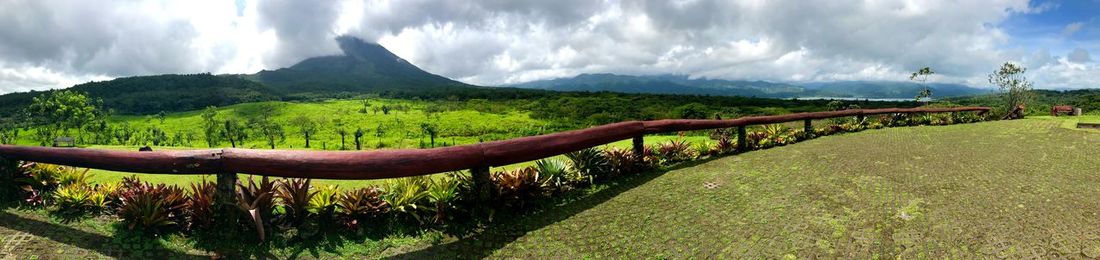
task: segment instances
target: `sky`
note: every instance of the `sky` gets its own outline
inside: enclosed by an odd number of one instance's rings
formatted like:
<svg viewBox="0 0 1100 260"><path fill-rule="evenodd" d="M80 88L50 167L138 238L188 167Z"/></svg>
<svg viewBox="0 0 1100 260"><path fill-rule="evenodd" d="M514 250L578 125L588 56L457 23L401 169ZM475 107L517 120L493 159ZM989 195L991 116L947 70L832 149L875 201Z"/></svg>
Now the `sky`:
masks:
<svg viewBox="0 0 1100 260"><path fill-rule="evenodd" d="M927 65L938 73L929 81L987 87L987 75L1006 62L1022 64L1038 89L1100 88L1100 45L1100 0L1055 1L997 0L938 1L928 0L539 0L204 0L168 1L0 0L0 93L64 88L83 82L129 76L191 73L244 74L290 66L307 57L340 54L334 38L346 34L381 44L399 56L430 72L472 84L498 85L595 73L611 73L635 75L678 74L704 78L798 82L853 80L907 80L909 73Z"/></svg>

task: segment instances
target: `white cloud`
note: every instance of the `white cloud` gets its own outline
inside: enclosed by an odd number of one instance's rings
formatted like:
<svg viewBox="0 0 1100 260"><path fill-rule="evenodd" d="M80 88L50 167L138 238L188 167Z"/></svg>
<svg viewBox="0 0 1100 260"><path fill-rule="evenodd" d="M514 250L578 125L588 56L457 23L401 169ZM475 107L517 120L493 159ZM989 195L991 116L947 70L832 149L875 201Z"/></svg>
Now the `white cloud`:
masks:
<svg viewBox="0 0 1100 260"><path fill-rule="evenodd" d="M1071 36L1082 29L1084 25L1084 23L1080 22L1072 22L1074 23L1067 24L1064 29L1063 28L1062 35L1063 37L1067 37Z"/></svg>
<svg viewBox="0 0 1100 260"><path fill-rule="evenodd" d="M1065 58L1052 56L1045 46L1018 47L1013 44L1019 40L999 26L1011 16L1039 13L1057 8L1054 4L1035 4L1022 0L946 1L922 0L900 1L696 0L676 1L648 0L491 1L435 0L244 0L146 1L10 0L0 4L0 93L33 89L59 88L93 78L169 73L248 73L287 66L307 57L337 53L334 37L345 33L380 42L396 54L430 72L477 84L493 85L600 72L631 74L686 74L696 77L784 81L871 80L904 80L909 71L929 65L938 71L938 81L985 85L985 75L1005 61L1017 61L1030 66L1038 81L1038 87L1081 85L1098 80L1100 72L1086 50L1099 45L1085 41ZM1081 31L1083 24L1074 22L1061 30L1064 36Z"/></svg>

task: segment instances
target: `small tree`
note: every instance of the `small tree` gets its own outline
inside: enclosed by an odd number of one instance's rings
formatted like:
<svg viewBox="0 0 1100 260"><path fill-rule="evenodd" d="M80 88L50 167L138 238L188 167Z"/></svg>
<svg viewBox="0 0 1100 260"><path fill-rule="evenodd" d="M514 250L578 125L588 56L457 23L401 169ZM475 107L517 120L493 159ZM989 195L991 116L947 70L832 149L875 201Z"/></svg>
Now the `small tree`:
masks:
<svg viewBox="0 0 1100 260"><path fill-rule="evenodd" d="M243 144L243 142L248 136L247 130L244 124L237 120L231 118L224 120L222 132L222 137L231 142L231 147L236 147L236 144Z"/></svg>
<svg viewBox="0 0 1100 260"><path fill-rule="evenodd" d="M438 131L437 127L433 124L427 123L421 123L421 128L424 134L428 135L430 137L430 141L431 147L434 147L434 141L438 135Z"/></svg>
<svg viewBox="0 0 1100 260"><path fill-rule="evenodd" d="M346 136L348 133L347 129L345 127L344 121L340 118L334 118L333 117L332 122L334 126L334 132L338 135L340 136L341 142L341 150L346 150Z"/></svg>
<svg viewBox="0 0 1100 260"><path fill-rule="evenodd" d="M310 148L310 143L311 137L317 130L317 122L313 119L306 115L302 114L303 115L299 115L291 120L292 124L298 127L300 135L301 133L305 140L305 148Z"/></svg>
<svg viewBox="0 0 1100 260"><path fill-rule="evenodd" d="M912 73L909 78L912 81L917 81L921 87L920 91L915 97L915 101L918 102L925 98L929 98L932 96L932 92L930 88L925 84L928 78L935 73L930 67L923 67L917 71ZM924 102L927 104L927 101Z"/></svg>
<svg viewBox="0 0 1100 260"><path fill-rule="evenodd" d="M149 137L148 141L151 141L154 146L167 145L168 137L166 133L158 127L154 126L149 129L148 136Z"/></svg>
<svg viewBox="0 0 1100 260"><path fill-rule="evenodd" d="M1000 96L1003 102L1003 109L1008 113L1012 113L1016 107L1026 105L1032 98L1031 92L1033 85L1024 75L1027 69L1018 65L1006 61L1000 68L989 75L989 82L994 85L998 86Z"/></svg>
<svg viewBox="0 0 1100 260"><path fill-rule="evenodd" d="M375 135L378 139L378 147L380 148L384 146L382 142L382 138L385 134L386 130L383 124L379 123L377 127L375 133Z"/></svg>
<svg viewBox="0 0 1100 260"><path fill-rule="evenodd" d="M159 111L156 115L156 117L159 121L162 125L166 119L167 112L165 111Z"/></svg>
<svg viewBox="0 0 1100 260"><path fill-rule="evenodd" d="M285 134L282 126L271 120L269 116L265 114L251 120L250 124L257 134L265 138L265 140L271 149L275 149L276 144L285 141Z"/></svg>
<svg viewBox="0 0 1100 260"><path fill-rule="evenodd" d="M37 136L44 146L59 134L67 134L69 130L74 128L80 131L84 125L93 121L102 114L96 106L101 101L90 99L82 93L66 90L52 92L33 98L31 105L26 108L26 112L32 122L39 126Z"/></svg>
<svg viewBox="0 0 1100 260"><path fill-rule="evenodd" d="M202 121L203 130L206 141L209 147L213 148L220 143L220 138L223 134L219 131L223 128L216 117L218 113L217 108L213 106L207 106L201 115Z"/></svg>
<svg viewBox="0 0 1100 260"><path fill-rule="evenodd" d="M356 150L361 150L361 145L360 140L364 133L362 129L363 128L357 128L357 129L354 133L354 141L356 146Z"/></svg>

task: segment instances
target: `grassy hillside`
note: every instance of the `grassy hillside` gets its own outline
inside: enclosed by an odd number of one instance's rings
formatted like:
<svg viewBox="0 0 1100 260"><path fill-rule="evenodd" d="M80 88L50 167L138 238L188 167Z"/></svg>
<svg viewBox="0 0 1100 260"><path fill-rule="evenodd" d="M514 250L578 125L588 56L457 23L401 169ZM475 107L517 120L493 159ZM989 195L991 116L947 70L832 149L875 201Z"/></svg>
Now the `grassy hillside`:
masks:
<svg viewBox="0 0 1100 260"><path fill-rule="evenodd" d="M478 235L401 254L398 258L430 258L456 256L502 258L689 258L721 255L733 258L854 258L859 259L892 258L1094 258L1100 256L1100 242L1094 227L1100 224L1095 215L1100 206L1093 198L1100 195L1096 186L1100 165L1091 162L1100 155L1100 133L1063 129L1061 120L1027 119L948 126L893 128L818 139L784 147L723 158L636 178L578 201L498 225Z"/></svg>

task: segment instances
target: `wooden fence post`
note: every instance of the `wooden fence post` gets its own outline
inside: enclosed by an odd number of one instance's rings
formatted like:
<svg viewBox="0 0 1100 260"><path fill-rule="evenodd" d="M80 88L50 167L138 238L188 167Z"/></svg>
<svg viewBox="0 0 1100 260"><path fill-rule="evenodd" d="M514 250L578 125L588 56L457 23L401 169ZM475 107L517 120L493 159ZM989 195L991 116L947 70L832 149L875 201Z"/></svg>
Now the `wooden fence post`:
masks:
<svg viewBox="0 0 1100 260"><path fill-rule="evenodd" d="M808 119L804 120L804 138L808 138L813 136L814 132L814 130L811 119Z"/></svg>
<svg viewBox="0 0 1100 260"><path fill-rule="evenodd" d="M636 159L640 161L644 158L644 135L640 135L635 137L634 137L632 141L633 143L633 153Z"/></svg>
<svg viewBox="0 0 1100 260"><path fill-rule="evenodd" d="M225 231L234 230L239 223L237 222L240 215L240 210L237 204L236 184L237 180L237 174L222 172L217 174L215 189L213 210L214 218L214 225L212 229ZM232 236L231 233L222 233L222 236Z"/></svg>
<svg viewBox="0 0 1100 260"><path fill-rule="evenodd" d="M738 153L742 153L746 151L746 142L747 144L746 135L746 127L744 126L738 126L737 129L737 147L736 149Z"/></svg>
<svg viewBox="0 0 1100 260"><path fill-rule="evenodd" d="M491 196L490 169L490 167L486 166L480 166L474 168L470 170L472 177L474 188L477 194L477 199L479 203L485 203L489 201Z"/></svg>
<svg viewBox="0 0 1100 260"><path fill-rule="evenodd" d="M226 205L236 205L237 200L235 188L237 181L237 175L234 173L223 173L217 173L215 201L219 204Z"/></svg>

